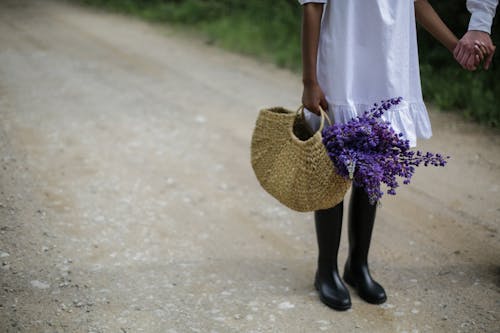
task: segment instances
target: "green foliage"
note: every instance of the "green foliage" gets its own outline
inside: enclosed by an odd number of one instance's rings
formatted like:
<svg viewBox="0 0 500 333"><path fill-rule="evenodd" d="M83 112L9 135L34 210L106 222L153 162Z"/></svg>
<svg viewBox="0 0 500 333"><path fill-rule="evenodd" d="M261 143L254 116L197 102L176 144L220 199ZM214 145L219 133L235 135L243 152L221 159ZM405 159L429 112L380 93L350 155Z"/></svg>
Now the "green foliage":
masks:
<svg viewBox="0 0 500 333"><path fill-rule="evenodd" d="M272 61L279 65L296 71L300 71L300 33L301 7L296 0L276 0L271 3L266 0L74 0L99 7L135 15L153 21L167 22L184 27L189 27L204 34L209 41L228 49ZM500 78L500 51L496 54L492 68L488 71L481 70L473 73L465 72L454 60L451 54L428 34L420 28L419 33L419 45L423 94L427 101L431 101L440 108L460 112L466 117L493 127L500 127L500 86L496 83ZM465 7L465 0L456 1L432 1L433 6L457 36L462 36L466 31L470 16ZM500 46L499 29L497 22L493 28L496 33L492 34L493 42Z"/></svg>

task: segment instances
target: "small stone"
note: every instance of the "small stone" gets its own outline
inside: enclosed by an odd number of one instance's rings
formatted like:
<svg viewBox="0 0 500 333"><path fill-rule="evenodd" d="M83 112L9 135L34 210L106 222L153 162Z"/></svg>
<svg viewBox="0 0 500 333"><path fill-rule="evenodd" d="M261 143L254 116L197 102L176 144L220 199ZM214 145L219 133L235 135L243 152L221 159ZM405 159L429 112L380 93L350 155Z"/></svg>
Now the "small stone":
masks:
<svg viewBox="0 0 500 333"><path fill-rule="evenodd" d="M385 303L379 306L382 308L385 309L390 309L395 307L395 305L389 303Z"/></svg>
<svg viewBox="0 0 500 333"><path fill-rule="evenodd" d="M279 310L280 309L290 309L295 307L295 305L288 302L283 302L278 305Z"/></svg>
<svg viewBox="0 0 500 333"><path fill-rule="evenodd" d="M206 123L207 121L206 117L205 117L202 115L197 115L195 118L195 122L199 123L200 124Z"/></svg>
<svg viewBox="0 0 500 333"><path fill-rule="evenodd" d="M47 282L36 280L32 280L31 283L32 286L39 289L46 289L50 287L50 283L49 285Z"/></svg>
<svg viewBox="0 0 500 333"><path fill-rule="evenodd" d="M78 308L82 307L84 305L81 301L77 300L74 300L73 303L74 306Z"/></svg>
<svg viewBox="0 0 500 333"><path fill-rule="evenodd" d="M10 256L10 254L6 252L0 251L0 258L2 258Z"/></svg>

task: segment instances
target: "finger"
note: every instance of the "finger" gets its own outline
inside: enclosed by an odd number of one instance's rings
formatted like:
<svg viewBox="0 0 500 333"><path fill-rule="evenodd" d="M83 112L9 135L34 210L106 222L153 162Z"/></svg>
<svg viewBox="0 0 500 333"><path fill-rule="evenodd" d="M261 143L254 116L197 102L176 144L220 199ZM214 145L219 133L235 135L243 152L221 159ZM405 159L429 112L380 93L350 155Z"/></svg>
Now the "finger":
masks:
<svg viewBox="0 0 500 333"><path fill-rule="evenodd" d="M324 111L327 111L328 109L328 104L325 98L322 98L320 102L320 106L322 107Z"/></svg>
<svg viewBox="0 0 500 333"><path fill-rule="evenodd" d="M319 112L318 111L313 108L315 107L308 107L304 106L306 110L307 110L312 113L316 115L319 115Z"/></svg>
<svg viewBox="0 0 500 333"><path fill-rule="evenodd" d="M480 46L480 47L485 57L489 55L489 54L494 51L493 50L483 43L481 41Z"/></svg>
<svg viewBox="0 0 500 333"><path fill-rule="evenodd" d="M463 61L462 63L463 67L467 70L472 71L473 63L472 65L470 60L471 56L470 55L468 55L464 57L462 61ZM475 54L472 55L473 60L475 58Z"/></svg>
<svg viewBox="0 0 500 333"><path fill-rule="evenodd" d="M482 40L477 40L476 39L475 44L483 47L487 47L487 44Z"/></svg>
<svg viewBox="0 0 500 333"><path fill-rule="evenodd" d="M308 110L317 115L320 115L320 111L318 105L311 105L305 108L309 109Z"/></svg>
<svg viewBox="0 0 500 333"><path fill-rule="evenodd" d="M465 52L465 42L462 40L460 40L458 44L456 46L454 50L454 54L455 58L459 58L458 57Z"/></svg>
<svg viewBox="0 0 500 333"><path fill-rule="evenodd" d="M474 62L474 66L477 70L477 68L480 64L482 61L481 57L477 54L475 56Z"/></svg>
<svg viewBox="0 0 500 333"><path fill-rule="evenodd" d="M496 47L493 47L493 52L490 53L487 57L484 63L484 69L488 70L492 61L495 51Z"/></svg>
<svg viewBox="0 0 500 333"><path fill-rule="evenodd" d="M472 71L476 70L475 61L476 54L471 54L466 60L465 65L468 70Z"/></svg>
<svg viewBox="0 0 500 333"><path fill-rule="evenodd" d="M456 60L458 61L463 68L467 69L466 64L466 60L467 62L468 55L464 47L462 47L458 53Z"/></svg>
<svg viewBox="0 0 500 333"><path fill-rule="evenodd" d="M470 50L467 51L463 59L465 67L469 70L472 71L476 69L476 65L475 64L476 60L476 56L478 52L478 51L475 47L475 45L471 45Z"/></svg>
<svg viewBox="0 0 500 333"><path fill-rule="evenodd" d="M309 101L307 101L303 96L302 100L302 104L304 107L304 108L313 113L316 113L317 115L317 111L315 111L315 106Z"/></svg>
<svg viewBox="0 0 500 333"><path fill-rule="evenodd" d="M465 52L464 46L461 44L459 44L456 48L454 54L456 60L461 64L462 64L460 60Z"/></svg>
<svg viewBox="0 0 500 333"><path fill-rule="evenodd" d="M492 53L493 52L494 52L496 47L490 42L490 43L485 44L484 42L483 44L488 51L488 54Z"/></svg>
<svg viewBox="0 0 500 333"><path fill-rule="evenodd" d="M478 44L477 43L474 47L476 51L476 54L480 59L481 62L487 54L488 54L485 47Z"/></svg>
<svg viewBox="0 0 500 333"><path fill-rule="evenodd" d="M463 54L459 57L458 61L463 68L469 70L469 68L467 66L467 62L468 56L465 54Z"/></svg>

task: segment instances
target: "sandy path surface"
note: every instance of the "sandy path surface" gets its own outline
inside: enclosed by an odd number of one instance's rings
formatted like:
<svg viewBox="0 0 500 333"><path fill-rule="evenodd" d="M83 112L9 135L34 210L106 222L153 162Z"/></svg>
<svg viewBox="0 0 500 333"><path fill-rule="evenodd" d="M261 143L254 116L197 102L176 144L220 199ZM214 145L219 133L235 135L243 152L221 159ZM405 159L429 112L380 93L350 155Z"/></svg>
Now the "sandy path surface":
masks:
<svg viewBox="0 0 500 333"><path fill-rule="evenodd" d="M4 0L0 2L0 276L0 332L476 332L499 332L499 309L500 136L449 114L431 112L434 137L419 147L453 156L446 169L420 169L410 186L400 189L397 197L385 197L377 216L370 255L373 276L388 290L388 303L379 306L366 304L352 291L353 309L343 313L333 311L320 303L312 284L315 269L316 245L312 215L295 213L283 207L261 190L248 163L250 136L259 108L278 104L293 108L299 104L300 80L297 75L184 38L170 30L131 19L49 1ZM341 268L346 257L347 239L344 231L339 258Z"/></svg>

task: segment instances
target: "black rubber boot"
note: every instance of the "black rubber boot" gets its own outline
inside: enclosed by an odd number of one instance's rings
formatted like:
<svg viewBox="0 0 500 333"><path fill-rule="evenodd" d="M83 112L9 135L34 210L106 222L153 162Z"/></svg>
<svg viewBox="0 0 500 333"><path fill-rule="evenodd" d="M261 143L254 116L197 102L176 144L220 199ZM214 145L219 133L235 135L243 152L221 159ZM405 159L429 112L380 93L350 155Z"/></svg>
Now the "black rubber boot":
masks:
<svg viewBox="0 0 500 333"><path fill-rule="evenodd" d="M357 289L359 296L366 301L373 304L380 304L386 301L387 297L384 288L371 277L368 266L368 255L372 233L376 212L376 205L371 205L365 191L361 188L353 186L351 196L349 208L349 223L348 227L349 243L349 255L345 265L343 278L345 282Z"/></svg>
<svg viewBox="0 0 500 333"><path fill-rule="evenodd" d="M348 290L339 276L337 264L337 257L341 235L343 210L343 201L336 206L329 209L315 211L315 223L319 253L318 258L318 268L315 277L314 285L319 294L320 300L327 306L336 310L348 310L351 306L351 302Z"/></svg>

